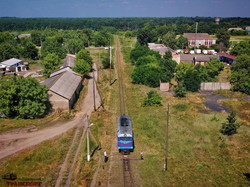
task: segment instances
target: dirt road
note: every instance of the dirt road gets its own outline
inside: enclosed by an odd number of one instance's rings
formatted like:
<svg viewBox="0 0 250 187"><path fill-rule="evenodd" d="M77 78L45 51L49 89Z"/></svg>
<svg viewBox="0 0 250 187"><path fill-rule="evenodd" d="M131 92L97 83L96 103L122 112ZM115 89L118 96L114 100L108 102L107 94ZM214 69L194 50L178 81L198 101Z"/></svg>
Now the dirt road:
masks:
<svg viewBox="0 0 250 187"><path fill-rule="evenodd" d="M20 151L36 145L46 140L53 138L62 134L73 128L83 124L82 120L83 120L84 116L86 115L90 116L94 109L94 105L93 88L95 88L95 93L96 109L101 105L101 100L96 88L95 83L93 86L93 79L89 79L88 86L88 91L81 108L81 110L74 120L70 121L70 122L58 124L44 129L32 132L25 131L19 130L21 131L15 131L6 132L0 135L0 160L5 158ZM98 75L96 70L94 74L96 81ZM94 63L93 67L94 71L96 69L96 65ZM92 72L89 76L93 76Z"/></svg>

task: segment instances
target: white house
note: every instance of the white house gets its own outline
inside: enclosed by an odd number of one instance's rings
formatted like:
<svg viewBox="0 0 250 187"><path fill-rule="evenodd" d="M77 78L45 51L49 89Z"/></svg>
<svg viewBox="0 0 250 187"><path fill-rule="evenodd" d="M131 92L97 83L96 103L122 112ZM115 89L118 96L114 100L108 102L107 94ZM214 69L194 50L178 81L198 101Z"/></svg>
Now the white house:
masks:
<svg viewBox="0 0 250 187"><path fill-rule="evenodd" d="M0 64L1 67L5 67L6 69L6 71L12 71L17 72L22 71L26 71L26 67L27 66L23 65L23 61L19 59L13 58L10 59L2 62Z"/></svg>

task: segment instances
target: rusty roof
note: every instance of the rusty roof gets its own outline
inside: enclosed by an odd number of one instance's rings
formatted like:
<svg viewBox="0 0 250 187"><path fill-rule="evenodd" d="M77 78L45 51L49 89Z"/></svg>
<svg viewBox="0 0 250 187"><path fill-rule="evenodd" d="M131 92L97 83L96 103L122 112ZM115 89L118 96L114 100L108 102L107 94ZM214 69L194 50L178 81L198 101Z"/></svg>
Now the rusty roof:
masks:
<svg viewBox="0 0 250 187"><path fill-rule="evenodd" d="M214 38L207 33L184 33L184 34L183 36L189 40L215 40Z"/></svg>
<svg viewBox="0 0 250 187"><path fill-rule="evenodd" d="M222 56L227 58L232 59L234 60L236 57L237 56L229 55L231 54L220 52L222 53L217 53L217 56Z"/></svg>

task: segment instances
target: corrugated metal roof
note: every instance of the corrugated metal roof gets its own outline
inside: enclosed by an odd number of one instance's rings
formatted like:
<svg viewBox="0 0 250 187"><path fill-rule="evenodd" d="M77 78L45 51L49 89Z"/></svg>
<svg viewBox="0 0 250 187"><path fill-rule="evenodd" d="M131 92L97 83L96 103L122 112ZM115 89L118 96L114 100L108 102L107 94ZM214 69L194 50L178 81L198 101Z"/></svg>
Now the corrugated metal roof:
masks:
<svg viewBox="0 0 250 187"><path fill-rule="evenodd" d="M67 71L64 72L56 75L45 80L40 84L43 84L49 87L49 91L50 90L67 99L70 100L73 95L78 87L82 80L82 77L79 75L73 72Z"/></svg>
<svg viewBox="0 0 250 187"><path fill-rule="evenodd" d="M63 61L64 61L63 67L71 67L72 68L74 66L75 62L75 57L71 56L67 56Z"/></svg>
<svg viewBox="0 0 250 187"><path fill-rule="evenodd" d="M56 75L60 74L66 71L68 71L74 73L72 69L69 67L64 67L50 74L50 77L52 77Z"/></svg>
<svg viewBox="0 0 250 187"><path fill-rule="evenodd" d="M194 61L194 57L196 61L197 62L209 62L211 58L216 57L213 55L198 55L184 54L180 54L180 62L190 62L190 63Z"/></svg>
<svg viewBox="0 0 250 187"><path fill-rule="evenodd" d="M207 33L184 33L184 34L183 36L189 40L215 40L214 38Z"/></svg>
<svg viewBox="0 0 250 187"><path fill-rule="evenodd" d="M217 53L217 56L221 56L231 59L235 60L234 59L237 57L226 53Z"/></svg>
<svg viewBox="0 0 250 187"><path fill-rule="evenodd" d="M61 74L59 74L44 80L40 82L42 85L45 85L50 89L55 83L63 74L62 72Z"/></svg>
<svg viewBox="0 0 250 187"><path fill-rule="evenodd" d="M11 66L20 62L22 62L22 60L14 58L11 58L11 59L1 62L0 64L8 66Z"/></svg>

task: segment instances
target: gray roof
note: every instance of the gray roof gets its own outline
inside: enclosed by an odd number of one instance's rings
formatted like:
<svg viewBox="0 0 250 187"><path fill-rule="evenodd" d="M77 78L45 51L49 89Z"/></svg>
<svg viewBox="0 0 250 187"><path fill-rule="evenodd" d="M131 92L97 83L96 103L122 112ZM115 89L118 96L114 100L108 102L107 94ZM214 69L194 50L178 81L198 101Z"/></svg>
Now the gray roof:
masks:
<svg viewBox="0 0 250 187"><path fill-rule="evenodd" d="M211 58L215 58L215 55L200 55L184 54L180 54L180 62L187 62L192 63L195 57L196 62L209 62Z"/></svg>
<svg viewBox="0 0 250 187"><path fill-rule="evenodd" d="M72 71L70 67L62 67L62 68L52 73L51 73L50 77L52 77L56 75L60 74L66 71L68 71L74 73L73 70Z"/></svg>
<svg viewBox="0 0 250 187"><path fill-rule="evenodd" d="M58 94L67 99L70 100L75 92L77 88L81 82L82 81L82 77L74 72L66 71L65 72L58 74L45 80L41 82L41 84L46 85L49 89L51 91Z"/></svg>
<svg viewBox="0 0 250 187"><path fill-rule="evenodd" d="M74 66L75 62L75 57L71 56L67 56L63 61L64 61L63 66L64 67L71 67L72 68Z"/></svg>
<svg viewBox="0 0 250 187"><path fill-rule="evenodd" d="M174 52L174 50L168 47L167 47L163 44L148 43L148 46L150 50L158 52L163 55L164 55L166 51Z"/></svg>
<svg viewBox="0 0 250 187"><path fill-rule="evenodd" d="M184 33L184 34L183 36L189 40L215 40L214 38L207 33Z"/></svg>
<svg viewBox="0 0 250 187"><path fill-rule="evenodd" d="M11 59L1 62L0 64L8 66L11 66L20 62L22 62L22 60L14 58L11 58Z"/></svg>

